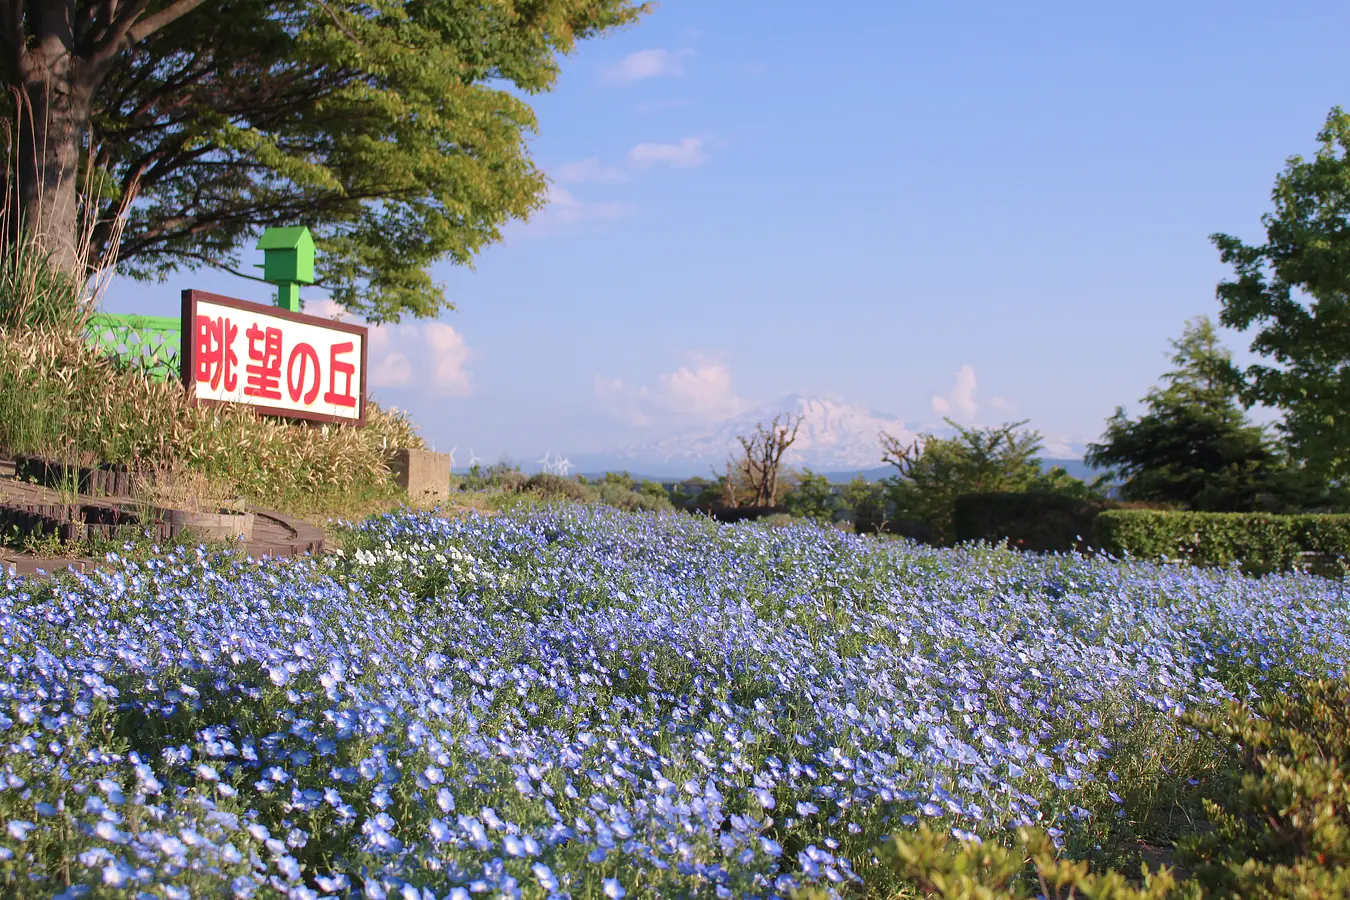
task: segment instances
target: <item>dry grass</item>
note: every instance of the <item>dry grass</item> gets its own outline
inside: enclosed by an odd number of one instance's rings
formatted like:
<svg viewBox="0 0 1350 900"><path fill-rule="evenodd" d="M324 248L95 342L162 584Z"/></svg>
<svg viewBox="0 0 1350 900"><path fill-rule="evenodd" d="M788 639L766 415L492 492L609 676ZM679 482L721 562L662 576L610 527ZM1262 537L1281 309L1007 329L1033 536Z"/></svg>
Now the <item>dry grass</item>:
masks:
<svg viewBox="0 0 1350 900"><path fill-rule="evenodd" d="M149 465L139 471L134 488L135 497L142 506L174 509L190 512L215 512L221 509L239 509L243 507L243 498L235 496L218 481L211 478L201 471L189 467L181 461Z"/></svg>
<svg viewBox="0 0 1350 900"><path fill-rule="evenodd" d="M193 407L178 384L152 381L63 330L9 332L0 328L0 453L36 456L84 465L102 462L127 463L141 469L163 468L205 477L221 491L259 505L298 506L308 497L317 509L341 509L345 499L378 501L386 507L397 498L386 459L390 449L424 447L406 416L368 405L368 425L361 429L343 425L318 426L264 417L245 407Z"/></svg>

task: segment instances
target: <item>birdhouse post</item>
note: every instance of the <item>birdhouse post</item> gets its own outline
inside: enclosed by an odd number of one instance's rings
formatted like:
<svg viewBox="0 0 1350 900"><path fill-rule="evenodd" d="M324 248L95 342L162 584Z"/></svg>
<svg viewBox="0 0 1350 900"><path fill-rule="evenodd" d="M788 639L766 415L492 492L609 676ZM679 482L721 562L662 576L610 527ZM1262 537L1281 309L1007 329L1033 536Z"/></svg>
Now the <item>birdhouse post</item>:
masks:
<svg viewBox="0 0 1350 900"><path fill-rule="evenodd" d="M256 248L264 251L264 280L277 285L278 290L276 306L292 312L300 312L299 285L314 283L314 268L315 246L308 228L301 226L267 228Z"/></svg>

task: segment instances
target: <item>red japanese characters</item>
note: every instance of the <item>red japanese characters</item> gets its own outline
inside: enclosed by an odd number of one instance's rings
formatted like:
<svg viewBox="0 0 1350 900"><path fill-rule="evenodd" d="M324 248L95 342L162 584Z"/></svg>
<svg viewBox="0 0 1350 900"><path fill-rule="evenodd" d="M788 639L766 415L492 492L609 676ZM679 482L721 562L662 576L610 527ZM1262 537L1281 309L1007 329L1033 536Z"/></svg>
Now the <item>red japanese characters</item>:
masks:
<svg viewBox="0 0 1350 900"><path fill-rule="evenodd" d="M201 292L189 291L184 292L184 327L183 368L185 385L197 402L247 404L265 413L315 420L363 424L367 328Z"/></svg>

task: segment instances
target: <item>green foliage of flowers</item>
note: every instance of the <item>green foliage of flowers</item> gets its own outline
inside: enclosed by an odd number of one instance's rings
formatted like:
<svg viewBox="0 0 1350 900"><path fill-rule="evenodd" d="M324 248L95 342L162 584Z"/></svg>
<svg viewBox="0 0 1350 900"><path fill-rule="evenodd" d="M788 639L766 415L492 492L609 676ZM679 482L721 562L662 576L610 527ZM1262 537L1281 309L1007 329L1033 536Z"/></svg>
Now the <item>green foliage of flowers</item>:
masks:
<svg viewBox="0 0 1350 900"><path fill-rule="evenodd" d="M107 571L46 582L0 579L0 888L18 896L183 897L553 898L784 897L809 887L833 896L901 896L915 884L877 849L893 835L920 826L994 844L1020 827L1042 827L1071 860L1116 838L1155 837L1175 784L1215 778L1222 758L1179 714L1220 710L1225 700L1278 691L1295 676L1342 674L1350 663L1350 617L1337 584L1303 575L1251 580L1236 573L1072 557L1033 557L982 546L943 551L809 527L722 526L692 517L560 504L535 512L489 516L386 515L350 529L342 556L286 563L180 550L143 562L115 558Z"/></svg>

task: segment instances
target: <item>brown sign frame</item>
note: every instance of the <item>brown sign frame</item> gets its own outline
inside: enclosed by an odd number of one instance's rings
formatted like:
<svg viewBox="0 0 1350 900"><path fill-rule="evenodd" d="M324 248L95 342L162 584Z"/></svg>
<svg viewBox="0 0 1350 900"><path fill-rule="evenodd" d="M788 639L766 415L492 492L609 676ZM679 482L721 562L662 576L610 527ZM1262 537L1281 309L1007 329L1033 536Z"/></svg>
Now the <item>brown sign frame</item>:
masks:
<svg viewBox="0 0 1350 900"><path fill-rule="evenodd" d="M203 406L218 406L237 405L253 409L262 414L328 424L344 424L362 427L367 422L367 394L369 331L368 327L285 310L275 306L246 301L197 290L182 290L180 362L180 377L191 404ZM361 336L361 359L358 418L353 418L324 413L197 397L195 389L195 321L198 301Z"/></svg>

